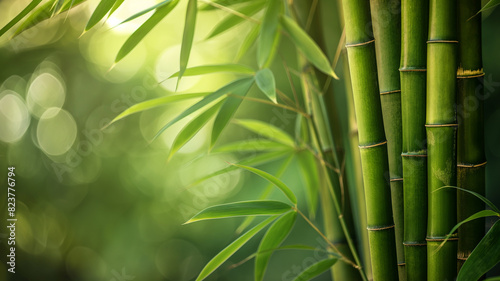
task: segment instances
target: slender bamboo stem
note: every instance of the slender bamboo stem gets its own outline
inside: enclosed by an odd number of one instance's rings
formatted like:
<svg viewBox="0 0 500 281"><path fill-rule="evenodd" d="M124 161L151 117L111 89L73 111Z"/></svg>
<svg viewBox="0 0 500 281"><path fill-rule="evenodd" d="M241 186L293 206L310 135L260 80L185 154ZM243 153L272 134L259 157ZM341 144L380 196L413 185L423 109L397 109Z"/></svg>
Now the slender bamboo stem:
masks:
<svg viewBox="0 0 500 281"><path fill-rule="evenodd" d="M402 43L400 77L401 81L402 126L403 142L403 149L402 158L404 181L404 238L407 281L420 280L425 280L427 275L427 246L426 242L427 220L427 159L425 122L426 102L426 43L428 31L428 3L417 0L402 0Z"/></svg>
<svg viewBox="0 0 500 281"><path fill-rule="evenodd" d="M367 217L373 277L375 281L380 280L398 280L397 262L395 244L394 222L392 216L390 187L387 175L389 171L387 153L387 142L385 137L377 79L377 74L374 41L371 35L370 24L370 7L368 1L358 0L343 0L343 5L349 63L356 115L359 128L359 141L367 210Z"/></svg>
<svg viewBox="0 0 500 281"><path fill-rule="evenodd" d="M457 169L458 177L457 182L458 186L485 195L485 165L486 161L484 149L483 89L482 84L483 72L481 46L481 17L474 14L482 7L480 1L472 1L458 0L459 53L458 88L458 114L457 159L458 165ZM459 269L484 235L484 219L478 219L461 226L458 231L459 238L458 247L458 263ZM484 203L475 197L463 192L458 192L458 221L462 221L474 213L484 209Z"/></svg>
<svg viewBox="0 0 500 281"><path fill-rule="evenodd" d="M378 78L381 103L386 137L388 142L387 146L389 165L389 173L391 190L393 214L394 218L397 256L399 280L406 280L404 251L403 244L404 206L403 208L403 176L401 155L402 149L401 93L399 71L401 47L401 33L400 0L371 0L370 2L376 53Z"/></svg>
<svg viewBox="0 0 500 281"><path fill-rule="evenodd" d="M433 192L443 186L456 186L456 131L457 127L456 120L456 84L457 62L457 32L456 27L457 17L456 0L430 0L429 33L427 44L427 88L426 123L428 158L428 227L427 231L428 281L455 280L457 273L457 237L450 238L440 249L439 247L457 221L457 201L455 189L446 189Z"/></svg>

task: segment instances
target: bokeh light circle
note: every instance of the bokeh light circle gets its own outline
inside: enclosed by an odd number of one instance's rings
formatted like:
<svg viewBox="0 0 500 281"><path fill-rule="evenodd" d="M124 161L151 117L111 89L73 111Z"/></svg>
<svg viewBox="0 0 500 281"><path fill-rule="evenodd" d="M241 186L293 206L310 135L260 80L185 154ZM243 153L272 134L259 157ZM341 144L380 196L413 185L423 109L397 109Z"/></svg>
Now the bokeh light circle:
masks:
<svg viewBox="0 0 500 281"><path fill-rule="evenodd" d="M39 117L49 108L53 107L57 108L61 108L63 106L65 99L65 86L62 81L51 73L45 72L40 74L34 78L29 86L27 96L27 104L30 111L34 116Z"/></svg>
<svg viewBox="0 0 500 281"><path fill-rule="evenodd" d="M4 142L12 143L17 141L24 135L28 128L30 123L30 116L28 110L21 97L15 92L10 90L6 90L0 94L0 140Z"/></svg>
<svg viewBox="0 0 500 281"><path fill-rule="evenodd" d="M63 109L55 108L51 108L45 111L41 117L37 127L37 139L40 147L46 154L54 156L60 155L66 153L72 146L75 141L77 134L77 126L75 121L71 114Z"/></svg>

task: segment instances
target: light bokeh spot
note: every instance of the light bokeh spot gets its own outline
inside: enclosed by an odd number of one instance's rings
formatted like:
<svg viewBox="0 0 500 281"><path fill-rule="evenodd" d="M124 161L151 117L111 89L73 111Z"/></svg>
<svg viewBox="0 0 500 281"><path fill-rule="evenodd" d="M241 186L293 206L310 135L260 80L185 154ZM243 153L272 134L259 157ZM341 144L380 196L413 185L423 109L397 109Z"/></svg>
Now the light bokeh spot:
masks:
<svg viewBox="0 0 500 281"><path fill-rule="evenodd" d="M75 141L77 134L77 126L75 121L71 114L62 109L55 108L51 108L43 113L38 124L37 131L37 139L40 147L47 155L60 155L67 152L71 147Z"/></svg>
<svg viewBox="0 0 500 281"><path fill-rule="evenodd" d="M53 107L57 108L61 108L65 101L65 86L62 81L52 74L53 73L44 72L39 75L33 79L29 87L27 95L27 104L30 111L33 115L37 117L41 117L44 112L49 108Z"/></svg>
<svg viewBox="0 0 500 281"><path fill-rule="evenodd" d="M0 94L0 140L4 142L12 143L17 141L24 135L28 128L30 123L30 116L28 110L21 97L15 92L10 90L6 90Z"/></svg>

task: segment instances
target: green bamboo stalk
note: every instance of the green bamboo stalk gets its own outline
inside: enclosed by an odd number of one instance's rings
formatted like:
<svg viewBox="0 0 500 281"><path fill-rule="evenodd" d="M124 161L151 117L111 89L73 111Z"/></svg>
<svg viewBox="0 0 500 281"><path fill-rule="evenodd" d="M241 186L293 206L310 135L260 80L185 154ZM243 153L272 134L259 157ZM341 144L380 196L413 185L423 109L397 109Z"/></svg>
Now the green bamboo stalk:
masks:
<svg viewBox="0 0 500 281"><path fill-rule="evenodd" d="M484 149L484 127L483 104L482 98L483 94L482 80L483 72L481 46L481 17L474 14L481 9L481 1L472 1L458 0L459 53L458 86L458 111L457 162L458 186L485 195L485 169L486 159ZM458 267L460 268L484 235L485 219L477 219L460 227L458 231L459 240L458 245ZM484 209L484 203L475 197L465 192L458 192L458 221L462 221L474 213Z"/></svg>
<svg viewBox="0 0 500 281"><path fill-rule="evenodd" d="M398 280L397 259L396 255L394 225L392 216L390 186L387 175L389 171L387 153L387 142L385 137L377 79L377 68L376 64L374 40L370 34L370 9L369 2L361 0L343 0L343 7L345 23L346 41L356 115L359 128L359 143L367 209L367 222L368 226L372 269L374 280Z"/></svg>
<svg viewBox="0 0 500 281"><path fill-rule="evenodd" d="M440 247L446 236L457 222L457 198L455 189L448 189L436 190L444 186L456 186L456 129L457 129L455 108L456 104L457 42L457 32L456 27L457 17L456 0L430 0L429 31L427 46L427 88L426 123L428 158L428 224L427 235L428 281L455 280L457 273L457 237L453 237Z"/></svg>
<svg viewBox="0 0 500 281"><path fill-rule="evenodd" d="M392 206L395 225L395 233L399 280L406 280L404 251L403 244L404 207L403 206L403 176L401 155L402 149L401 93L399 71L401 47L401 33L400 0L372 0L370 1L376 52L379 87L385 132L388 144L387 145L389 165L389 172L392 201Z"/></svg>
<svg viewBox="0 0 500 281"><path fill-rule="evenodd" d="M427 222L427 158L425 120L426 94L426 46L428 23L428 3L416 0L402 0L402 34L401 66L400 70L401 86L403 150L402 158L404 181L404 238L407 281L425 280L427 275L427 246L426 242Z"/></svg>

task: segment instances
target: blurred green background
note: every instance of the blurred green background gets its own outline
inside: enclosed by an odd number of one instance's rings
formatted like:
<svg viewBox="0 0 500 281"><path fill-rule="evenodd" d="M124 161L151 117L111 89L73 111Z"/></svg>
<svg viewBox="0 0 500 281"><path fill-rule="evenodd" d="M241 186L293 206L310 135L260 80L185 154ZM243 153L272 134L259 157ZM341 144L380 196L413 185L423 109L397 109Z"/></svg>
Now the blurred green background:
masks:
<svg viewBox="0 0 500 281"><path fill-rule="evenodd" d="M173 94L176 79L158 83L178 70L182 25L186 5L185 0L126 58L111 69L116 53L128 36L145 20L147 16L114 28L118 23L138 11L155 4L155 0L125 1L101 28L86 33L78 40L97 1L80 5L71 12L46 21L11 40L5 35L0 40L0 179L6 183L7 166L16 166L17 264L14 278L6 270L6 187L2 186L0 205L1 213L0 280L117 280L193 280L208 261L237 236L235 230L242 219L203 222L182 226L183 222L203 208L221 202L255 199L267 184L262 180L240 171L219 176L196 186L186 188L193 180L241 159L250 153L208 154L208 131L204 129L168 162L168 152L176 134L189 120L184 120L166 131L159 139L151 142L153 135L169 120L190 103L186 101L136 114L103 129L105 125L126 108L141 101ZM500 33L499 9L483 14L483 54L485 69L485 120L487 164L487 196L499 207L500 135ZM196 38L190 61L191 66L235 61L237 51L252 23L245 23L213 39L203 40L217 22L227 14L222 10L201 13L197 22ZM317 253L301 251L282 251L273 255L266 280L290 280L316 258ZM259 119L291 131L296 118L291 113L245 100L235 117ZM244 259L255 251L258 239L254 239L211 276L208 280L253 280L253 261L247 262L230 271L230 266ZM216 74L203 77L184 77L178 89L182 92L202 92L214 90L235 78L230 74ZM322 245L316 234L299 219L286 244ZM0 1L0 26L4 25L30 2L24 1ZM234 124L224 131L220 143L249 138L253 135ZM302 180L298 176L296 164L292 162L282 179L301 195ZM281 59L278 55L273 66L280 89L289 94L290 90ZM241 59L244 64L255 65L255 47ZM294 52L286 38L282 38L279 54ZM261 168L272 173L279 167L274 163ZM341 34L331 33L332 40L336 43ZM329 274L323 274L316 280L329 280ZM249 96L260 95L254 88ZM287 62L288 66L295 67L295 61Z"/></svg>

